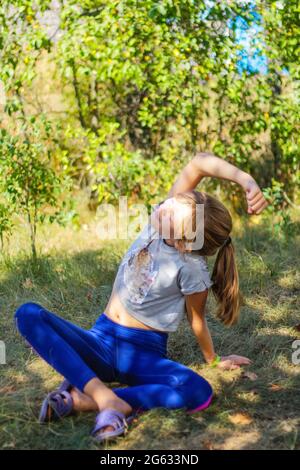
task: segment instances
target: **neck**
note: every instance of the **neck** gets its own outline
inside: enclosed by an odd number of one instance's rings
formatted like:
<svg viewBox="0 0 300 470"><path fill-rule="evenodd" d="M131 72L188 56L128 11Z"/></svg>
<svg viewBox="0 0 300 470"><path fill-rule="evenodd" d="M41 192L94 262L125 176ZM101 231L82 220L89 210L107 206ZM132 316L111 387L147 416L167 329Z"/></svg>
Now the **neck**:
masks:
<svg viewBox="0 0 300 470"><path fill-rule="evenodd" d="M163 242L168 245L174 247L174 243L172 239L163 239Z"/></svg>

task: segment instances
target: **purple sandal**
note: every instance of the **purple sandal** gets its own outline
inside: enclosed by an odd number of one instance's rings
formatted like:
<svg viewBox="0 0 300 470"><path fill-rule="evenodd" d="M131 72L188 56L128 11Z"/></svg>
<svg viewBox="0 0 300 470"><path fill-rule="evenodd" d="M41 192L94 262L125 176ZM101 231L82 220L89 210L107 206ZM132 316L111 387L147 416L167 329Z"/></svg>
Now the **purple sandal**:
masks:
<svg viewBox="0 0 300 470"><path fill-rule="evenodd" d="M48 394L43 402L40 412L39 417L39 421L41 424L57 420L70 415L73 413L73 400L71 394L69 393L72 387L72 386L66 378L61 384L58 389Z"/></svg>
<svg viewBox="0 0 300 470"><path fill-rule="evenodd" d="M98 442L102 442L106 439L116 437L123 434L127 433L128 426L136 416L138 414L135 413L126 418L125 414L115 409L108 408L97 414L96 419L96 423L94 428L91 433L91 434ZM106 431L100 434L99 432L102 428L108 426L114 427L114 431Z"/></svg>

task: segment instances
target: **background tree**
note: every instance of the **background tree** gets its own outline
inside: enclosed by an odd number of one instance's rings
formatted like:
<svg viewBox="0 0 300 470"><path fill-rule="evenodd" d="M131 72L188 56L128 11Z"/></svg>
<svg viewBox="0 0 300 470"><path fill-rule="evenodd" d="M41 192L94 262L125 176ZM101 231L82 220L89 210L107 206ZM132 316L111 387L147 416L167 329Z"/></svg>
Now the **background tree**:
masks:
<svg viewBox="0 0 300 470"><path fill-rule="evenodd" d="M68 0L56 3L27 0L3 1L0 5L1 36L0 41L1 66L0 75L6 94L6 107L0 111L1 126L3 130L2 163L7 171L6 158L9 162L15 151L19 162L27 152L38 177L48 179L49 189L70 179L74 190L85 190L94 202L90 207L105 201L117 203L119 196L126 195L130 202L141 199L149 206L165 194L182 165L198 150L209 150L250 172L273 200L282 221L286 206L297 207L299 191L299 67L297 62L299 30L297 1L195 1L169 0L137 2L133 0L92 1L88 0ZM239 187L226 181L208 180L203 183L207 190L223 192L240 214L244 213L244 199ZM241 28L247 36L247 46L241 42ZM43 201L44 211L51 204L46 197ZM255 58L265 63L265 68L255 64ZM20 197L20 182L14 198Z"/></svg>

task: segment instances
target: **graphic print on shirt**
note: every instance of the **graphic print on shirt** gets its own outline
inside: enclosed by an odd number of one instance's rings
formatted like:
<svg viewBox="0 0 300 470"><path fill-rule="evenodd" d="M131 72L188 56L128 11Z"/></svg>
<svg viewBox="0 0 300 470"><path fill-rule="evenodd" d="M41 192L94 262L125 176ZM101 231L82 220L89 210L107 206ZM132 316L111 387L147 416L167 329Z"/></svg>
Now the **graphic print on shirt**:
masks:
<svg viewBox="0 0 300 470"><path fill-rule="evenodd" d="M155 254L150 252L147 246L139 247L139 248L128 254L124 260L124 268L123 275L124 281L129 293L131 302L141 304L145 298L155 279L158 273L158 269L155 269Z"/></svg>

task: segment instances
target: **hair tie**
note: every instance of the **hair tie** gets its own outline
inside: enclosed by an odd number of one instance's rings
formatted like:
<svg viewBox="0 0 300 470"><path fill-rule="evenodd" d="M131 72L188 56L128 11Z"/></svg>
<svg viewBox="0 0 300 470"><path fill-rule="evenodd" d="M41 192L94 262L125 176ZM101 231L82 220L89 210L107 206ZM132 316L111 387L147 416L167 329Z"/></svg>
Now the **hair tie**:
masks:
<svg viewBox="0 0 300 470"><path fill-rule="evenodd" d="M222 243L224 244L220 246L223 247L224 247L228 245L232 242L232 240L230 236L228 236L224 243Z"/></svg>

